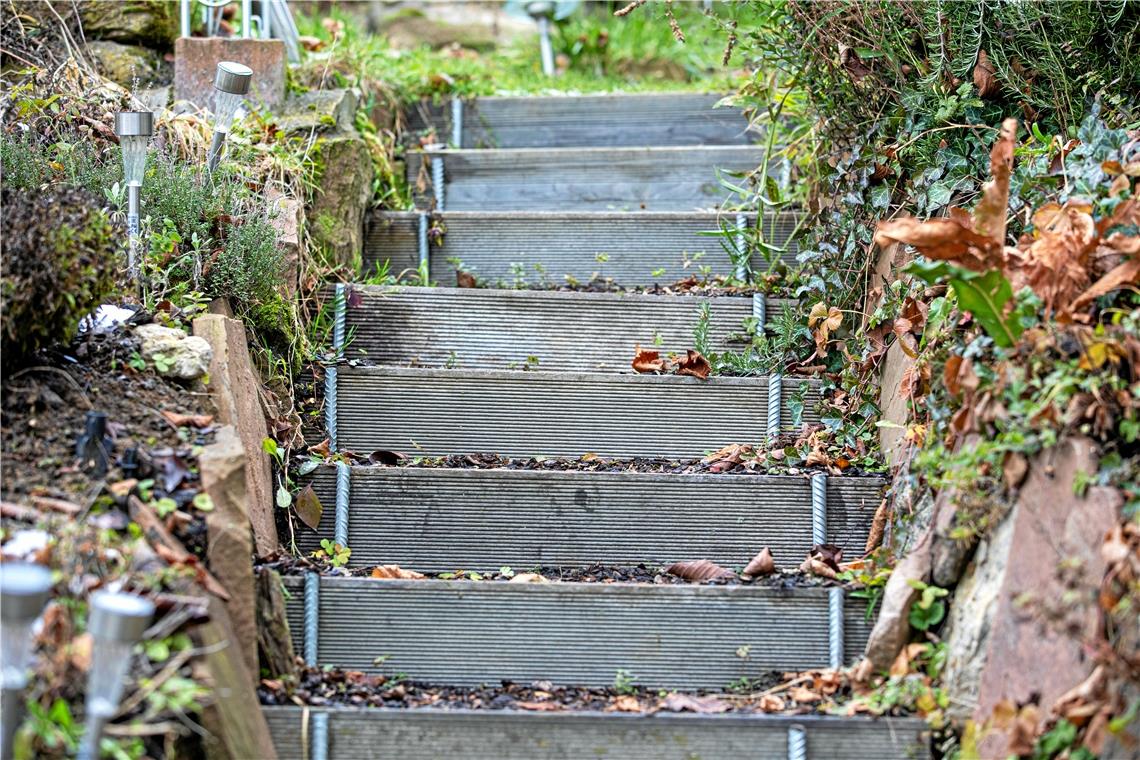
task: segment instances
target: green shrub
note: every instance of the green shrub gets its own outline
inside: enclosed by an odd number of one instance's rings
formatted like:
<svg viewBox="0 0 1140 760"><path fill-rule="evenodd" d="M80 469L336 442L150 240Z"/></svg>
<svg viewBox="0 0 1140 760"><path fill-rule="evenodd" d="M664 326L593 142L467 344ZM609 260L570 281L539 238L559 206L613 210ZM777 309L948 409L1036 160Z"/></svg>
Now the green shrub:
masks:
<svg viewBox="0 0 1140 760"><path fill-rule="evenodd" d="M232 298L237 304L249 307L273 300L278 290L283 284L283 255L276 243L276 233L272 226L263 220L250 220L240 224L233 224L228 227L225 245L210 268L207 279L207 286L213 295Z"/></svg>
<svg viewBox="0 0 1140 760"><path fill-rule="evenodd" d="M47 184L60 183L81 187L103 197L122 177L122 168L118 146L110 146L102 150L93 150L91 144L77 140L44 144L27 134L17 137L5 137L0 144L0 160L5 186L18 189L32 189Z"/></svg>
<svg viewBox="0 0 1140 760"><path fill-rule="evenodd" d="M33 193L6 187L2 190L5 248L0 268L0 291L3 297L2 347L6 369L26 361L39 349L70 340L75 333L80 319L105 300L114 290L118 251L115 230L94 194L79 188L56 186L43 193Z"/></svg>
<svg viewBox="0 0 1140 760"><path fill-rule="evenodd" d="M223 214L232 214L239 186L223 174L216 174L212 180L205 177L200 166L174 161L157 155L151 158L142 192L143 198L142 214L156 220L170 219L182 241L190 242L196 234L201 242L212 238L216 219Z"/></svg>

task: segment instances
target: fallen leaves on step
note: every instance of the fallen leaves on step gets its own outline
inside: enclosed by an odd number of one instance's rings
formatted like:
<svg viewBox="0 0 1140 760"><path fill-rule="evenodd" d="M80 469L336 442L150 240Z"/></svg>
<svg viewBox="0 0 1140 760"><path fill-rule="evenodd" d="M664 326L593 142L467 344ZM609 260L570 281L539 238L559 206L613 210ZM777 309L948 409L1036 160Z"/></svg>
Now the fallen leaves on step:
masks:
<svg viewBox="0 0 1140 760"><path fill-rule="evenodd" d="M475 276L468 272L460 270L456 270L456 286L459 288L477 288L477 281Z"/></svg>
<svg viewBox="0 0 1140 760"><path fill-rule="evenodd" d="M701 354L694 350L688 349L684 358L675 360L675 364L676 374L696 377L702 380L707 379L711 371L711 366L708 360Z"/></svg>
<svg viewBox="0 0 1140 760"><path fill-rule="evenodd" d="M323 506L312 485L309 484L297 494L294 505L295 512L305 525L314 531L318 530L323 513Z"/></svg>
<svg viewBox="0 0 1140 760"><path fill-rule="evenodd" d="M617 711L616 712L638 713L643 712L643 708L640 702L635 696L629 695L618 695L606 709L607 712Z"/></svg>
<svg viewBox="0 0 1140 760"><path fill-rule="evenodd" d="M748 564L741 575L746 579L750 579L758 576L771 574L776 571L776 566L773 558L771 552L768 547L764 547Z"/></svg>
<svg viewBox="0 0 1140 760"><path fill-rule="evenodd" d="M560 711L564 708L559 702L549 702L543 701L541 702L518 702L514 705L520 709L532 711Z"/></svg>
<svg viewBox="0 0 1140 760"><path fill-rule="evenodd" d="M425 575L415 571L408 570L401 568L397 565L379 565L372 569L370 577L374 579L398 579L415 580L426 579Z"/></svg>
<svg viewBox="0 0 1140 760"><path fill-rule="evenodd" d="M660 703L660 709L676 712L690 712L704 714L714 714L726 712L731 709L731 705L726 701L713 696L697 696L683 693L673 692L662 699Z"/></svg>
<svg viewBox="0 0 1140 760"><path fill-rule="evenodd" d="M631 365L636 372L641 373L652 373L664 371L665 365L665 361L660 358L659 352L655 351L645 350L638 345L636 349L635 357L632 361Z"/></svg>
<svg viewBox="0 0 1140 760"><path fill-rule="evenodd" d="M387 450L375 450L370 453L368 457L369 463L373 465L396 466L402 464L407 460L407 456L401 453Z"/></svg>
<svg viewBox="0 0 1140 760"><path fill-rule="evenodd" d="M700 582L724 578L736 578L735 573L708 560L697 560L673 563L664 568L664 572L692 581Z"/></svg>
<svg viewBox="0 0 1140 760"><path fill-rule="evenodd" d="M214 419L214 415L190 415L178 413L167 410L163 410L161 414L172 426L176 428L188 426L192 427L201 428L207 427L213 423Z"/></svg>
<svg viewBox="0 0 1140 760"><path fill-rule="evenodd" d="M673 372L678 375L692 376L702 380L707 379L711 372L711 364L701 353L692 349L688 349L683 356L671 356L667 359L663 359L659 352L645 349L637 344L631 366L636 372L644 374L652 374Z"/></svg>

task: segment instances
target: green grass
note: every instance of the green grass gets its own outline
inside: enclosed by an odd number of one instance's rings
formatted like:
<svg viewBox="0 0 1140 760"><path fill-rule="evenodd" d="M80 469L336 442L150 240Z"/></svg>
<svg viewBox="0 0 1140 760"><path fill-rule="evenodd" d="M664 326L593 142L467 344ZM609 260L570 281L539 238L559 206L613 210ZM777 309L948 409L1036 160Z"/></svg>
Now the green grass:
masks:
<svg viewBox="0 0 1140 760"><path fill-rule="evenodd" d="M325 39L325 49L308 55L297 80L310 85L315 77L339 79L338 86L377 84L398 102L433 96L670 90L733 92L750 74L741 70L739 55L726 67L721 63L728 37L727 20L737 16L740 30L747 29L753 12L748 6L718 3L715 17L705 16L699 3L674 3L674 13L687 41L683 44L674 39L661 2L651 2L622 18L613 17L608 3L585 3L570 18L558 23L552 37L556 54L566 66L562 74L548 79L540 72L538 36L527 36L486 52L435 50L425 45L409 50L394 50L383 36L367 34L359 21L334 7L331 17L344 23L344 35L334 44L319 18L302 16L297 21L301 33Z"/></svg>

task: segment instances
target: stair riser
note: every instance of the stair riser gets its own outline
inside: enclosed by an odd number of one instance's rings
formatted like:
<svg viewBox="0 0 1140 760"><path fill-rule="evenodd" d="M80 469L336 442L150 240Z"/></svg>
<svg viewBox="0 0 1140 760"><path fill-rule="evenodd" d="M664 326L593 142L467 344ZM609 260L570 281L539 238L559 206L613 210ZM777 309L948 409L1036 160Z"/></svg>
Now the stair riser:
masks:
<svg viewBox="0 0 1140 760"><path fill-rule="evenodd" d="M748 121L738 108L714 108L721 96L701 94L648 95L602 95L546 98L503 97L481 98L463 101L460 115L461 144L454 143L455 107L451 101L438 104L425 103L409 108L409 131L420 134L431 127L441 140L457 148L624 147L650 145L670 146L691 145L742 145L757 141L760 133L748 129Z"/></svg>
<svg viewBox="0 0 1140 760"><path fill-rule="evenodd" d="M540 584L458 581L388 581L325 577L320 583L317 663L367 672L405 673L414 680L465 685L496 683L503 679L524 683L545 679L556 683L601 686L612 684L617 669L633 672L639 684L653 688L721 688L742 677L756 677L774 670L799 670L829 666L829 589L780 590L746 586L678 586L560 583ZM843 609L843 662L861 653L870 629L862 600L850 598ZM287 609L297 649L304 652L304 580L290 578ZM390 657L378 667L373 660L386 654ZM736 656L745 646L749 657Z"/></svg>
<svg viewBox="0 0 1140 760"><path fill-rule="evenodd" d="M454 258L492 286L501 283L513 288L518 280L529 286L565 282L567 275L584 284L596 274L628 287L674 282L692 275L700 276L700 267L709 266L711 275L732 276L735 266L721 243L736 244L735 240L707 233L736 228L736 214L694 213L647 213L634 215L602 213L502 213L448 212L435 216L447 230L440 242L428 245L431 279L445 286L456 285ZM420 255L419 214L415 212L377 212L369 219L362 257L366 273L388 260L391 273L417 269ZM787 240L796 226L794 215L766 216L760 230L767 245L789 248L779 256L787 266L794 266L798 248ZM757 254L752 268L766 270L769 264ZM756 227L756 215L744 215L747 226ZM521 272L511 266L522 264Z"/></svg>
<svg viewBox="0 0 1140 760"><path fill-rule="evenodd" d="M674 458L697 457L731 443L761 441L767 434L768 378L712 378L704 382L690 377L633 375L629 376L548 372L358 368L341 365L337 372L337 448L363 452L382 449L429 456L485 452L517 457L546 456L578 457L589 452L608 457L656 456ZM818 392L809 380L784 379L782 389L782 427L792 429L789 399L803 386L807 389L803 422L816 422Z"/></svg>
<svg viewBox="0 0 1140 760"><path fill-rule="evenodd" d="M309 710L307 733L302 729L306 719L300 707L268 707L263 709L281 760L301 760L312 756L311 745L316 715L328 715L328 760L368 760L399 757L403 760L437 760L442 757L475 760L578 760L602 756L630 760L739 760L743 758L788 759L788 732L794 726L802 728L807 740L807 760L916 760L931 756L925 724L919 719L844 719L818 716L710 715L657 713L651 716L596 712L548 713L431 709L399 710L379 708Z"/></svg>
<svg viewBox="0 0 1140 760"><path fill-rule="evenodd" d="M706 558L728 567L742 567L761 547L769 546L779 567L795 568L814 544L811 482L805 477L429 469L356 466L350 472L347 546L352 547L352 567L392 563L422 572L446 572L461 569L491 572L507 565L519 572L538 565L580 567L595 563L624 566ZM826 541L844 547L847 556L861 555L885 482L875 478L831 478L827 487ZM310 481L325 508L320 531L298 535L298 547L306 554L318 549L320 538L335 539L336 469L329 466L316 471Z"/></svg>
<svg viewBox="0 0 1140 760"><path fill-rule="evenodd" d="M744 320L755 314L752 297L712 298L430 288L358 288L362 301L358 306L346 308L346 322L351 339L345 356L365 358L379 364L437 367L449 366L471 369L503 369L525 365L529 356L538 358L538 371L595 371L633 373L630 365L637 345L668 355L694 347L693 331L698 322L700 304L709 303L709 337L713 351L742 350L741 342L729 342L728 337L742 334ZM758 306L766 313L770 308L777 316L785 301L767 300Z"/></svg>
<svg viewBox="0 0 1140 760"><path fill-rule="evenodd" d="M432 161L442 160L446 195L442 210L520 211L537 210L684 211L718 206L734 194L719 184L718 172L752 172L763 162L763 150L750 147L706 147L698 148L664 148L469 150L449 150L430 154ZM416 191L416 208L430 208L433 202L432 171L421 152L407 156L407 181ZM734 184L745 182L724 176Z"/></svg>

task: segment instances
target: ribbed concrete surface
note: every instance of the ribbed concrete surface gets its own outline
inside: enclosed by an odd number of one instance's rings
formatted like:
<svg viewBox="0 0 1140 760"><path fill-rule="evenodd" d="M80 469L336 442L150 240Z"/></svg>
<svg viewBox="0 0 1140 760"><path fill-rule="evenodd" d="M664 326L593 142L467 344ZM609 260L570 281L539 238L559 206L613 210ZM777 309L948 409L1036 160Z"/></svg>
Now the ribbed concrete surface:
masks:
<svg viewBox="0 0 1140 760"><path fill-rule="evenodd" d="M567 275L584 284L596 274L628 287L673 282L691 275L701 276L700 267L709 267L712 275L732 275L733 265L723 245L734 240L709 234L736 227L736 214L711 212L642 212L634 215L608 212L504 212L448 211L433 217L446 230L440 243L430 245L430 267L432 279L445 286L456 285L454 258L462 261L465 269L492 284L513 287L520 278L523 284L564 283ZM388 259L393 274L418 267L418 212L374 212L368 219L363 255L366 273ZM794 266L798 248L787 240L796 227L794 214L765 215L760 229L766 244L789 249L779 255L786 265ZM757 255L753 267L766 270L768 264ZM747 226L756 227L756 214L746 214Z"/></svg>
<svg viewBox="0 0 1140 760"><path fill-rule="evenodd" d="M716 207L734 195L718 183L718 172L754 172L763 160L763 149L746 146L712 146L704 147L577 148L468 150L446 150L431 154L433 160L443 159L446 192L443 210L551 210L677 211ZM422 164L425 153L409 153L406 160L408 184L416 190L416 208L430 208L432 191L418 192L432 172ZM746 182L725 176L734 184Z"/></svg>
<svg viewBox="0 0 1140 760"><path fill-rule="evenodd" d="M360 452L384 449L423 455L488 452L509 456L580 456L589 452L611 457L654 456L678 458L699 456L730 443L759 441L766 435L768 378L713 377L703 382L692 377L453 369L449 370L341 366L338 371L338 447ZM819 399L809 380L785 379L783 426L792 424L786 399L804 383L809 387L804 422L819 419L811 409Z"/></svg>
<svg viewBox="0 0 1140 760"><path fill-rule="evenodd" d="M454 288L399 287L357 287L363 302L347 309L346 323L353 336L346 355L384 364L479 369L507 369L512 363L522 367L530 356L538 359L536 370L600 371L633 374L631 363L637 344L665 355L671 352L681 354L694 346L693 334L702 302L710 305L709 337L713 351L742 350L741 342L728 342L728 337L743 333L743 321L752 315L752 297L703 297ZM767 307L777 314L784 301L770 301Z"/></svg>
<svg viewBox="0 0 1140 760"><path fill-rule="evenodd" d="M475 760L579 760L604 757L619 760L786 760L788 728L799 725L807 733L807 760L917 760L930 757L929 737L924 721L912 718L842 718L829 716L709 715L658 713L648 715L594 712L546 713L518 711L483 711L424 708L408 710L377 708L310 708L309 719L321 710L330 714L329 760L374 760L378 758L400 758L404 760L437 760L442 757ZM304 710L297 707L266 707L264 712L281 760L300 760L311 756L303 745Z"/></svg>
<svg viewBox="0 0 1140 760"><path fill-rule="evenodd" d="M352 549L352 567L392 563L427 573L460 570L494 571L505 565L520 570L538 565L578 567L597 562L612 565L651 564L705 558L729 567L741 568L762 546L770 547L779 567L797 567L812 546L812 517L810 480L797 476L691 475L624 473L356 467L351 470L348 544ZM862 553L872 517L886 481L876 478L831 478L828 495L829 541L843 546L850 557ZM315 470L311 482L327 512L318 532L304 531L297 540L305 554L318 549L320 538L333 538L336 479L333 466Z"/></svg>
<svg viewBox="0 0 1140 760"><path fill-rule="evenodd" d="M462 114L462 144L451 147L476 148L572 147L610 147L652 145L734 145L755 142L760 133L748 129L748 122L739 109L729 107L715 108L721 95L690 93L647 93L643 94L605 94L543 97L484 97L465 101ZM439 104L423 104L409 109L409 130L416 133L432 127L442 141L451 142L453 134L452 107L450 101Z"/></svg>
<svg viewBox="0 0 1140 760"><path fill-rule="evenodd" d="M415 680L466 685L547 679L561 684L609 685L622 667L636 675L640 684L654 688L721 688L733 680L774 671L826 667L828 663L827 588L780 590L751 586L673 586L588 583L513 584L502 582L440 581L385 581L369 579L325 577L321 581L318 660L320 664L378 673L375 658L388 655L382 666L385 672L403 672ZM846 661L858 657L866 640L862 600L848 599L845 618L852 623L845 637ZM304 605L298 579L289 579L295 584L288 605ZM741 645L750 647L748 660L735 655ZM303 646L303 630L292 632L300 651Z"/></svg>

